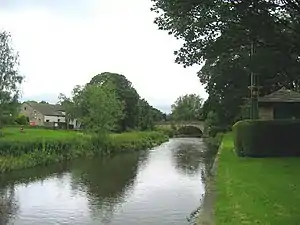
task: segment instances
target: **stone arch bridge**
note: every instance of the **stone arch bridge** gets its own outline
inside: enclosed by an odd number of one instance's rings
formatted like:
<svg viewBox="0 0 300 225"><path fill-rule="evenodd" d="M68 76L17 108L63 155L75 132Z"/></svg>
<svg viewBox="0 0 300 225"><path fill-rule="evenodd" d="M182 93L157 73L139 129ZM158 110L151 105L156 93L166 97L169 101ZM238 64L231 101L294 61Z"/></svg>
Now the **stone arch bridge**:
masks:
<svg viewBox="0 0 300 225"><path fill-rule="evenodd" d="M204 121L174 121L173 123L176 127L178 129L182 127L185 127L190 126L195 127L199 129L203 132L204 132ZM172 123L170 122L163 122L156 125L163 126L171 126Z"/></svg>

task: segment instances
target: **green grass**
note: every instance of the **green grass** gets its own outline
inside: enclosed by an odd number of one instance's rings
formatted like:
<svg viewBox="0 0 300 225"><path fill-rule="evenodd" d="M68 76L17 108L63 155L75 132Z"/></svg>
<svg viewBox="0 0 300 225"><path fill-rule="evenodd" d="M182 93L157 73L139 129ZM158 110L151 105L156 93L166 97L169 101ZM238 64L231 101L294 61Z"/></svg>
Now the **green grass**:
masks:
<svg viewBox="0 0 300 225"><path fill-rule="evenodd" d="M44 129L40 129L36 128L34 129L24 128L24 132L20 132L20 128L12 127L7 127L1 130L5 136L5 139L11 139L9 140L15 139L40 138L56 138L61 139L66 138L77 137L78 135L82 135L81 133L73 131L56 130Z"/></svg>
<svg viewBox="0 0 300 225"><path fill-rule="evenodd" d="M300 158L240 158L236 156L233 150L233 138L231 134L226 134L220 147L216 183L216 196L215 213L216 225L223 225L261 224L266 225L293 225L300 224L300 180L299 176L300 166Z"/></svg>
<svg viewBox="0 0 300 225"><path fill-rule="evenodd" d="M145 132L131 132L119 134L114 134L98 136L94 135L89 135L73 131L52 130L46 129L25 129L22 133L19 128L6 128L2 130L3 136L0 137L0 173L20 169L33 167L39 165L45 165L57 162L65 161L80 157L88 157L98 155L104 155L128 151L133 151L150 148L162 143L168 139L168 137L162 133L153 131Z"/></svg>

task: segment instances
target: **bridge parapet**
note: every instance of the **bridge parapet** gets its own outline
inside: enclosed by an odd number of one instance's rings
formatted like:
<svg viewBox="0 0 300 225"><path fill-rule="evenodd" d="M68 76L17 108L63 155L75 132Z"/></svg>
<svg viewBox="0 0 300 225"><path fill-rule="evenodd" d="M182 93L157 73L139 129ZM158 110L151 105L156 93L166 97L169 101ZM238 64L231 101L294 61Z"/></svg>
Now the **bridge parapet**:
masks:
<svg viewBox="0 0 300 225"><path fill-rule="evenodd" d="M179 128L185 126L191 126L196 127L202 131L203 133L204 129L204 123L205 125L204 121L177 121L175 122L174 120L173 124L177 127L175 128ZM170 127L172 123L170 122L164 122L166 123L161 123L158 125L170 125Z"/></svg>

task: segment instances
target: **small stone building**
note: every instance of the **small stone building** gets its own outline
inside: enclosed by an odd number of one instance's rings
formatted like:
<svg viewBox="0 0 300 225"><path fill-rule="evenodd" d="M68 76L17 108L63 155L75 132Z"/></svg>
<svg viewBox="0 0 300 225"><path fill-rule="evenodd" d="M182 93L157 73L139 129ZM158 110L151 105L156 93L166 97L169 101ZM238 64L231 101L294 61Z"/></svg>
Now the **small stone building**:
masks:
<svg viewBox="0 0 300 225"><path fill-rule="evenodd" d="M282 88L268 95L263 96L258 99L259 115L259 119L264 119L268 120L273 119L300 119L300 93L284 88Z"/></svg>

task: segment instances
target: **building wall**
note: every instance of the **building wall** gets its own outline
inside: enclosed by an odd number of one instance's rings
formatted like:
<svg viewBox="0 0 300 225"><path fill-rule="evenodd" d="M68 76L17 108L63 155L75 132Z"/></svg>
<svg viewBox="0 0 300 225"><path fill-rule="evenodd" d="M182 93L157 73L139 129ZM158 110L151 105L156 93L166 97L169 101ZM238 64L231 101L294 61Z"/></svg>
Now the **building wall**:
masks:
<svg viewBox="0 0 300 225"><path fill-rule="evenodd" d="M65 117L63 116L46 116L45 114L44 118L44 122L48 122L52 123L59 122L66 122L65 119Z"/></svg>
<svg viewBox="0 0 300 225"><path fill-rule="evenodd" d="M259 119L272 120L274 119L274 116L273 111L274 111L273 107L260 106L259 109Z"/></svg>
<svg viewBox="0 0 300 225"><path fill-rule="evenodd" d="M28 104L27 103L23 103L21 106L21 108L20 113L24 115L29 118L29 122L32 124L33 123L38 126L43 126L44 124L44 115L37 111Z"/></svg>

